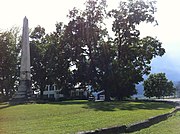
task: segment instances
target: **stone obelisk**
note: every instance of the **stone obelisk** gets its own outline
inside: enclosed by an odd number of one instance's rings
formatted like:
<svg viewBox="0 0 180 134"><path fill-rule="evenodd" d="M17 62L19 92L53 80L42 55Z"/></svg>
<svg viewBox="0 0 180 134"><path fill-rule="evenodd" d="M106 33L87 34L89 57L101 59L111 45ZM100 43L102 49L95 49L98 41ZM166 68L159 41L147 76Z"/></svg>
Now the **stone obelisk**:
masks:
<svg viewBox="0 0 180 134"><path fill-rule="evenodd" d="M23 21L23 25L22 40L22 45L21 58L20 75L20 83L18 89L18 91L14 94L13 99L16 100L27 100L29 96L30 97L32 92L31 91L31 84L30 67L30 55L29 38L29 32L28 23L28 19L25 17Z"/></svg>

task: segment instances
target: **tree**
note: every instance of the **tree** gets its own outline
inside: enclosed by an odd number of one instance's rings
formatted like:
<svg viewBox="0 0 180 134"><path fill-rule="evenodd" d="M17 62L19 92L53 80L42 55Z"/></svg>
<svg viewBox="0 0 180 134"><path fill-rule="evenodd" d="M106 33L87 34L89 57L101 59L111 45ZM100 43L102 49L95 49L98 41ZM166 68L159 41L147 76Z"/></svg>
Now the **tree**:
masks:
<svg viewBox="0 0 180 134"><path fill-rule="evenodd" d="M112 31L114 32L115 36L113 43L116 54L113 61L112 68L113 80L111 79L110 83L110 87L111 96L115 97L118 99L122 99L126 97L130 97L132 95L136 93L135 84L137 84L143 80L143 75L146 75L150 73L150 65L152 58L158 56L162 56L165 52L164 48L161 47L161 42L154 38L148 36L141 39L140 36L140 30L136 27L144 22L149 23L156 23L154 16L156 9L154 5L155 3L151 1L149 2L145 2L142 0L131 0L124 2L121 1L118 9L114 9L107 14L114 19L112 27Z"/></svg>
<svg viewBox="0 0 180 134"><path fill-rule="evenodd" d="M46 65L48 77L47 76L48 82L50 84L54 83L59 87L57 88L61 88L64 95L68 96L69 94L69 89L71 89L74 85L74 81L72 76L71 65L71 53L72 49L66 41L65 31L65 27L62 22L56 24L56 31L50 34L49 38L50 42L50 45L46 53L46 60L47 58L49 62L48 65Z"/></svg>
<svg viewBox="0 0 180 134"><path fill-rule="evenodd" d="M75 82L75 84L79 83L83 86L88 85L90 80L93 86L97 88L98 87L102 89L102 75L104 70L102 70L101 65L103 60L101 60L105 45L108 46L107 42L104 41L104 38L107 38L107 33L106 28L103 27L104 25L103 21L106 14L105 13L106 1L104 0L87 0L86 5L86 9L83 11L78 10L75 8L69 12L69 18L70 20L65 30L64 40L66 44L67 47L68 45L71 49L70 53L71 61L72 66L74 66L73 75Z"/></svg>
<svg viewBox="0 0 180 134"><path fill-rule="evenodd" d="M85 6L87 7L83 11L75 8L69 12L69 22L66 26L61 23L56 23L56 31L49 34L45 34L45 28L38 26L30 33L31 65L32 81L35 88L40 89L42 94L46 84L51 84L55 83L67 93L68 89L73 88L76 84L81 84L81 86L85 86L88 84L92 84L97 89L105 90L106 101L110 99L110 97L114 97L118 99L122 99L130 96L136 93L135 85L143 80L143 75L148 75L151 69L150 64L152 59L157 56L162 56L165 52L164 48L161 47L162 43L155 38L148 36L140 39L140 31L137 26L143 23L157 23L154 17L156 10L154 1L145 2L142 0L130 0L123 2L121 1L118 9L114 9L109 12L106 11L106 0L87 0ZM14 41L14 36L11 36L8 32L0 35L0 45L2 52L0 52L1 63L0 66L0 86L9 84L4 84L5 82L9 83L12 79L14 84L14 78L18 76L13 74L14 66L17 62L17 58L19 53L16 49L18 45ZM110 37L106 28L104 21L107 17L113 19L112 26L112 31L115 36ZM8 94L9 87L5 87L1 88L1 92L3 95L5 88ZM171 86L170 82L167 86Z"/></svg>
<svg viewBox="0 0 180 134"><path fill-rule="evenodd" d="M14 93L17 86L18 73L19 58L18 56L20 49L19 41L20 39L18 32L19 34L19 29L17 28L13 28L8 31L7 31L0 33L0 71L0 93L2 96L2 97L7 99L11 97L12 97L13 93Z"/></svg>
<svg viewBox="0 0 180 134"><path fill-rule="evenodd" d="M153 74L149 75L149 77L144 82L144 95L147 97L156 97L158 98L168 96L174 95L175 91L176 91L174 87L173 88L173 83L172 81L168 81L168 80L165 75L165 73L156 73L158 74Z"/></svg>
<svg viewBox="0 0 180 134"><path fill-rule="evenodd" d="M143 75L146 75L150 73L150 64L152 59L157 56L161 56L166 52L161 46L161 42L154 38L148 36L140 39L140 32L137 27L139 25L144 22L149 23L156 23L154 16L156 9L153 2L145 2L141 0L135 0L137 1L130 0L126 2L120 2L120 5L118 9L114 9L107 14L106 7L106 0L86 0L86 9L82 11L75 8L69 12L69 23L63 27L62 23L58 23L56 26L56 31L48 35L45 33L45 29L40 27L35 29L32 33L32 38L31 45L34 50L32 50L32 70L36 70L32 79L36 78L35 83L39 85L42 89L45 84L55 82L63 88L70 88L78 84L85 87L91 80L91 84L96 88L105 90L106 100L110 100L110 97L114 97L118 99L122 99L130 96L136 93L135 84L137 84L143 80ZM112 30L115 34L112 39L108 34L104 20L108 16L114 19L112 27Z"/></svg>
<svg viewBox="0 0 180 134"><path fill-rule="evenodd" d="M69 49L70 49L63 40L64 34L64 28L62 23L57 23L56 26L56 31L52 33L48 34L45 33L45 29L41 26L37 26L32 32L30 36L31 40L30 42L31 54L31 63L32 69L31 67L32 76L32 80L33 84L36 89L40 89L42 95L46 85L50 85L55 84L60 88L66 90L70 87L72 82L71 78L70 65L70 60L69 53L70 53Z"/></svg>
<svg viewBox="0 0 180 134"><path fill-rule="evenodd" d="M71 48L70 53L70 59L72 64L75 68L73 72L74 76L75 83L80 83L86 85L90 80L94 87L95 86L105 90L106 100L109 100L110 96L120 99L125 97L129 97L136 93L135 84L137 84L143 80L143 75L150 74L150 65L152 58L158 56L162 56L165 52L164 48L161 47L161 42L154 38L148 36L141 39L140 36L140 32L137 28L137 26L144 22L151 23L156 23L154 16L154 12L156 12L156 8L154 6L154 2L145 2L141 0L134 1L130 0L127 2L120 2L119 9L114 9L108 13L108 16L114 19L112 29L115 34L114 39L110 38L103 22L107 16L106 7L106 0L97 1L99 0L87 0L86 5L86 9L83 11L78 10L75 8L71 10L69 15L70 21L67 26L65 30L65 43Z"/></svg>
<svg viewBox="0 0 180 134"><path fill-rule="evenodd" d="M30 44L30 52L31 66L32 82L33 86L37 89L40 89L41 93L42 96L43 92L43 89L45 89L47 73L46 75L46 66L44 65L48 64L44 59L45 54L47 50L47 47L48 43L45 36L46 36L45 29L43 27L39 26L37 26L30 34L30 39L31 37Z"/></svg>

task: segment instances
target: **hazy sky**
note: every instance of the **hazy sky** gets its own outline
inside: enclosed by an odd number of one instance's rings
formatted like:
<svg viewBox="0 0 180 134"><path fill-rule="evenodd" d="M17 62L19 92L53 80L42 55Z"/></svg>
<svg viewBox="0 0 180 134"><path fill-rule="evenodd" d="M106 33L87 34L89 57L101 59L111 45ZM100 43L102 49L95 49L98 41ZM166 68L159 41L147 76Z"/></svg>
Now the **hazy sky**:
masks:
<svg viewBox="0 0 180 134"><path fill-rule="evenodd" d="M61 22L59 21L67 22L66 14L67 15L69 10L73 8L74 6L77 7L82 8L85 1L86 0L0 0L1 5L0 8L0 19L1 17L0 25L0 29L5 29L10 28L13 26L17 26L21 27L22 25L23 19L26 15L29 20L29 27L32 28L38 25L40 25L44 27L48 32L53 31L55 27L54 26L56 22ZM154 27L151 25L142 25L143 29L142 34L144 35L148 35L157 36L160 40L166 44L172 43L173 44L179 42L178 35L179 30L180 32L180 7L179 9L180 1L178 0L157 0L157 6L158 12L156 13L156 17L158 21L159 25L160 26ZM118 6L119 0L107 0L110 9Z"/></svg>
<svg viewBox="0 0 180 134"><path fill-rule="evenodd" d="M68 13L68 11L74 7L82 8L85 0L0 0L1 5L0 6L0 29L9 29L14 26L22 27L23 19L26 15L29 20L29 28L33 28L38 25L43 26L47 32L52 32L55 28L55 22L67 22L66 16ZM155 27L151 25L141 25L141 35L145 36L146 35L150 35L153 37L157 37L163 44L166 49L166 53L165 58L169 58L175 61L171 64L175 64L174 66L180 66L180 61L178 64L177 62L180 58L180 39L179 35L180 27L180 7L179 9L180 4L180 0L157 0L157 9L156 18L158 21L159 25ZM109 7L109 9L118 7L119 0L107 0Z"/></svg>

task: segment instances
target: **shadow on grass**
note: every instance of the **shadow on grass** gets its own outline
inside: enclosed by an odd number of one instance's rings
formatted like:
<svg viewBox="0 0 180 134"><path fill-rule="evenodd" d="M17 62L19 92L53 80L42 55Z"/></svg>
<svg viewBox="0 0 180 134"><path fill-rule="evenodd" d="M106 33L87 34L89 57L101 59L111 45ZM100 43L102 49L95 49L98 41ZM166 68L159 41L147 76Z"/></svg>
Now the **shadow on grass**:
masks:
<svg viewBox="0 0 180 134"><path fill-rule="evenodd" d="M84 100L72 100L68 101L56 102L51 102L47 104L62 105L82 105L82 108L88 109L92 109L98 111L108 111L125 110L142 110L140 109L147 110L155 110L170 109L175 107L172 105L161 102L138 102L124 101L120 101L104 102L96 102Z"/></svg>
<svg viewBox="0 0 180 134"><path fill-rule="evenodd" d="M170 109L174 107L172 105L164 104L166 103L154 102L129 102L123 101L121 102L96 102L92 103L94 102L87 103L87 106L83 107L84 108L98 110L104 111L108 111L125 110L142 110L140 109L147 110L155 110Z"/></svg>
<svg viewBox="0 0 180 134"><path fill-rule="evenodd" d="M52 104L57 105L55 104L60 105L77 105L86 104L89 102L86 100L70 100L66 101L54 102L53 101L51 102L47 102L44 104ZM42 104L44 103L39 103Z"/></svg>
<svg viewBox="0 0 180 134"><path fill-rule="evenodd" d="M125 110L142 110L140 109L147 110L155 110L170 109L174 107L173 105L168 104L161 102L137 102L125 101L121 101L103 102L95 102L84 100L68 100L70 101L54 102L43 102L45 103L40 102L37 104L43 104L60 105L83 105L80 107L87 109L92 109L96 111L108 111ZM7 107L16 106L14 105L6 105L0 104L0 109L9 108Z"/></svg>

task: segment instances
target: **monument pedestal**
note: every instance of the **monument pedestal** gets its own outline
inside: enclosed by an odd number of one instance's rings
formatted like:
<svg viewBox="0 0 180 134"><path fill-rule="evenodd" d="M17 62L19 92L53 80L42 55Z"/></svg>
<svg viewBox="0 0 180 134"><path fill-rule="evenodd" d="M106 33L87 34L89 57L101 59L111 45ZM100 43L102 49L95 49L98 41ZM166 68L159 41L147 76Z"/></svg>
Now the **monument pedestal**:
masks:
<svg viewBox="0 0 180 134"><path fill-rule="evenodd" d="M20 84L18 88L18 91L14 94L13 99L29 99L27 98L31 97L32 93L31 88L31 81L29 80L24 80L20 81Z"/></svg>
<svg viewBox="0 0 180 134"><path fill-rule="evenodd" d="M20 86L19 84L18 90L13 96L11 101L9 102L12 104L18 104L29 103L27 102L31 101L33 93L32 94L31 85L31 81L29 80L24 80L20 81Z"/></svg>

